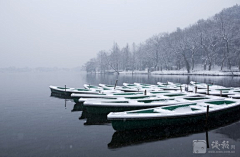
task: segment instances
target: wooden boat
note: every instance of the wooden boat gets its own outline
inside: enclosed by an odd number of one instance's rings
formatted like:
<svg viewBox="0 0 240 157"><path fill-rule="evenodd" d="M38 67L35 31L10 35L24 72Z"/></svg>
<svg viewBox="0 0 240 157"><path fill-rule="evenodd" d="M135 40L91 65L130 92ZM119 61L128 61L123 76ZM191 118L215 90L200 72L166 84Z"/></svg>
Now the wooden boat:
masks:
<svg viewBox="0 0 240 157"><path fill-rule="evenodd" d="M143 90L138 86L134 84L124 83L123 82L123 87L120 89L118 89L124 92L136 92L145 91Z"/></svg>
<svg viewBox="0 0 240 157"><path fill-rule="evenodd" d="M199 89L205 89L209 88L209 90L215 90L228 91L232 89L233 88L227 88L223 86L211 84L197 82L191 81L190 84L192 87L193 88L197 87Z"/></svg>
<svg viewBox="0 0 240 157"><path fill-rule="evenodd" d="M112 126L115 130L120 131L136 129L140 129L156 127L162 127L172 125L179 125L181 126L191 124L195 124L206 119L207 106L209 106L208 120L216 120L225 116L231 115L235 110L239 110L240 106L240 101L234 100L208 100L210 101L198 102L190 103L190 102L169 106L146 109L130 111L120 112L112 112L108 114L107 119L112 121Z"/></svg>
<svg viewBox="0 0 240 157"><path fill-rule="evenodd" d="M125 97L129 96L129 97L133 96L132 97L136 96L140 95L138 96L142 96L145 94L142 92L131 92L127 93L105 93L89 94L74 94L76 93L71 94L71 97L74 98L112 98Z"/></svg>
<svg viewBox="0 0 240 157"><path fill-rule="evenodd" d="M104 114L112 112L116 112L133 110L140 109L156 107L162 106L175 105L184 102L192 102L192 101L196 102L209 100L214 99L224 99L220 97L219 97L190 94L181 94L177 93L178 94L153 95L133 96L126 97L122 97L118 99L112 100L111 99L107 100L97 100L85 101L83 104L86 109L89 113L101 114L105 113Z"/></svg>
<svg viewBox="0 0 240 157"><path fill-rule="evenodd" d="M137 91L143 91L148 90L146 91L160 90L157 85L146 84L140 83L132 83L134 84L123 83L124 87L121 88L123 89L119 89L126 92Z"/></svg>
<svg viewBox="0 0 240 157"><path fill-rule="evenodd" d="M174 84L170 82L169 84L167 83L163 83L157 82L157 85L149 84L137 83L131 84L123 83L125 87L130 88L132 90L145 91L145 90L148 91L154 91L158 90L156 91L163 90L168 90L175 91L180 90L184 91L183 90L184 85L178 84Z"/></svg>
<svg viewBox="0 0 240 157"><path fill-rule="evenodd" d="M157 82L157 84L161 86L165 86L170 85L170 83L169 85L167 81L166 83L161 82ZM172 85L172 84L171 83L171 85Z"/></svg>
<svg viewBox="0 0 240 157"><path fill-rule="evenodd" d="M186 86L184 84L169 82L165 83L157 82L159 88L163 90L170 90L177 91L178 90L182 91L185 89L182 89Z"/></svg>
<svg viewBox="0 0 240 157"><path fill-rule="evenodd" d="M130 96L133 95L131 96L138 95L157 95L169 93L173 93L175 92L171 92L159 90L141 91L136 91L124 92L121 90L104 90L96 94L77 94L75 93L71 94L71 97L76 99L77 98L105 98L122 97Z"/></svg>
<svg viewBox="0 0 240 157"><path fill-rule="evenodd" d="M235 94L231 95L228 95L228 97L235 99L240 99L240 94Z"/></svg>
<svg viewBox="0 0 240 157"><path fill-rule="evenodd" d="M160 86L151 84L137 83L135 81L134 85L138 86L137 87L149 89L149 88L156 89L156 88L159 89L159 87Z"/></svg>
<svg viewBox="0 0 240 157"><path fill-rule="evenodd" d="M152 129L153 128L144 129L140 129L132 131L133 130L125 131L116 131L112 136L112 138L108 146L109 149L114 149L123 147L150 143L148 142L153 142L165 140L170 140L168 139L183 137L193 135L191 134L201 133L205 132L206 136L206 142L208 142L208 131L218 128L223 126L224 130L221 129L221 134L223 134L231 137L232 133L233 134L238 138L239 137L239 133L235 129L236 126L231 124L240 120L240 113L239 115L240 110L235 110L232 114L226 117L222 118L220 118L217 120L208 121L208 123L206 126L206 121L204 120L200 123L199 121L198 124L184 125L178 126L180 125L173 125L166 127L160 127ZM234 131L233 133L232 127L234 127ZM226 127L224 127L226 125L230 125ZM225 133L222 132L224 131Z"/></svg>
<svg viewBox="0 0 240 157"><path fill-rule="evenodd" d="M84 104L83 104L86 109L88 113L97 114L107 114L111 112L116 112L134 110L148 108L156 107L161 106L171 105L179 103L177 100L171 99L156 98L154 99L144 99L144 97L141 98L143 99L131 100L121 100L103 101L95 101L97 102L89 101L85 101Z"/></svg>
<svg viewBox="0 0 240 157"><path fill-rule="evenodd" d="M80 88L72 88L68 87L64 88L66 87L53 86L49 86L50 89L52 93L58 94L61 95L65 95L69 96L73 93L86 94L96 94L99 92L95 91L92 91L88 89Z"/></svg>
<svg viewBox="0 0 240 157"><path fill-rule="evenodd" d="M231 95L235 95L234 94L227 91L215 90L211 90L213 91L209 91L209 95L220 96L227 97Z"/></svg>
<svg viewBox="0 0 240 157"><path fill-rule="evenodd" d="M87 90L93 89L97 91L106 90L111 90L109 88L105 88L98 86L87 84L85 84L83 85L85 89L89 89Z"/></svg>
<svg viewBox="0 0 240 157"><path fill-rule="evenodd" d="M146 97L145 93L146 94L147 94L147 97L154 97L165 94L170 94L170 92L166 91L151 91L147 93L142 92L128 92L120 93L104 94L92 95L72 94L72 99L73 99L75 103L82 103L86 101L93 101L97 102L110 100L121 100L121 101L125 99L127 100L130 99L141 99L142 97Z"/></svg>
<svg viewBox="0 0 240 157"><path fill-rule="evenodd" d="M165 83L159 82L157 82L158 85L163 86L175 86L180 87L178 86L183 86L186 84L177 83L169 82L169 81Z"/></svg>
<svg viewBox="0 0 240 157"><path fill-rule="evenodd" d="M134 87L137 87L137 85L135 84L123 83L123 86L128 87L132 87L130 88Z"/></svg>
<svg viewBox="0 0 240 157"><path fill-rule="evenodd" d="M111 85L103 84L99 84L100 87L108 89L113 89L111 90L116 89L121 89L123 87L119 86Z"/></svg>
<svg viewBox="0 0 240 157"><path fill-rule="evenodd" d="M195 91L197 92L195 93L204 94L217 96L221 96L226 97L229 95L231 95L235 94L228 89L214 89L206 91L208 90L206 89L200 89ZM194 90L193 92L195 92Z"/></svg>
<svg viewBox="0 0 240 157"><path fill-rule="evenodd" d="M207 84L193 81L190 81L190 85L191 85L198 88L199 89L207 89Z"/></svg>

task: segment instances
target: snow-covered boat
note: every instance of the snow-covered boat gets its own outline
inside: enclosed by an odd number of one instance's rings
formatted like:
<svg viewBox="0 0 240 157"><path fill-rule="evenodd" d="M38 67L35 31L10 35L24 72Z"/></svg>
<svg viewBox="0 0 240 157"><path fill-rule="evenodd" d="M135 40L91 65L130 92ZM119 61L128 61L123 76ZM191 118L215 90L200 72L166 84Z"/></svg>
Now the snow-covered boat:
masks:
<svg viewBox="0 0 240 157"><path fill-rule="evenodd" d="M112 89L110 90L117 89L121 89L123 87L121 86L110 85L104 84L99 84L100 87L107 89Z"/></svg>
<svg viewBox="0 0 240 157"><path fill-rule="evenodd" d="M198 87L196 88L199 89L205 89L210 88L207 90L218 90L227 91L233 89L231 88L227 88L223 86L211 84L203 83L198 82L190 81L190 86L192 86L192 88Z"/></svg>
<svg viewBox="0 0 240 157"><path fill-rule="evenodd" d="M199 89L207 89L207 84L193 81L190 81L190 85L194 86L192 87L197 87Z"/></svg>
<svg viewBox="0 0 240 157"><path fill-rule="evenodd" d="M124 99L122 98L133 99L138 99L142 97L150 97L163 96L167 99L171 97L173 98L174 97L185 96L188 94L186 93L177 92L171 91L172 92L166 91L147 91L149 92L143 91L145 92L132 92L114 93L115 92L110 93L106 93L90 94L77 94L75 93L71 94L71 97L75 100L76 104L78 102L83 102L87 100L92 100L97 99L95 100L104 99L114 99L118 98ZM81 99L80 101L80 98L84 98L86 99ZM191 94L193 93L188 93Z"/></svg>
<svg viewBox="0 0 240 157"><path fill-rule="evenodd" d="M150 97L148 96L156 97L158 95L169 94L172 92L166 91L151 91L149 92L128 92L120 93L104 94L100 94L96 96L97 95L89 95L73 94L72 97L76 103L82 103L86 101L100 101L115 100L134 99L139 99L143 97Z"/></svg>
<svg viewBox="0 0 240 157"><path fill-rule="evenodd" d="M66 87L52 86L53 85L49 86L50 89L52 93L56 93L56 94L69 96L73 93L84 94L95 94L99 93L97 91L93 91L88 89L80 88L74 88Z"/></svg>
<svg viewBox="0 0 240 157"><path fill-rule="evenodd" d="M145 95L144 92L121 92L123 93L119 92L107 92L109 93L105 93L89 94L74 94L76 93L71 94L71 97L74 98L112 98L125 97L129 96L129 97L133 96L131 97L138 96L143 96Z"/></svg>
<svg viewBox="0 0 240 157"><path fill-rule="evenodd" d="M106 100L99 100L101 99L95 100L88 100L83 103L84 106L89 113L101 114L103 113L105 114L111 112L116 112L132 110L148 108L172 105L184 102L199 102L201 101L222 99L224 98L219 97L209 96L190 94L181 94L181 96L178 92L177 94L154 95L146 96L148 95L142 96L137 96L125 97L113 100L110 99Z"/></svg>
<svg viewBox="0 0 240 157"><path fill-rule="evenodd" d="M206 120L206 116L207 106L209 106L208 120L213 121L211 120L216 120L225 116L231 115L234 111L240 109L240 101L234 100L208 100L210 101L198 102L190 103L190 102L174 105L154 108L138 110L121 112L112 112L107 115L108 120L112 121L112 126L115 130L120 131L126 130L139 129L157 127L162 127L172 125L180 125L197 124L198 122Z"/></svg>
<svg viewBox="0 0 240 157"><path fill-rule="evenodd" d="M228 95L228 97L235 99L240 99L240 94L235 94L231 95Z"/></svg>
<svg viewBox="0 0 240 157"><path fill-rule="evenodd" d="M93 89L98 91L105 90L111 90L108 88L105 89L99 86L92 85L88 84L85 84L83 85L85 89L90 89L88 90Z"/></svg>
<svg viewBox="0 0 240 157"><path fill-rule="evenodd" d="M111 112L116 112L134 110L148 108L162 106L171 105L179 103L177 100L171 99L158 98L152 99L147 99L141 98L143 99L131 100L121 100L103 101L85 101L84 104L83 104L88 113L101 114L107 114Z"/></svg>
<svg viewBox="0 0 240 157"><path fill-rule="evenodd" d="M162 89L163 90L168 90L179 91L177 90L183 91L185 86L185 84L176 83L170 82L165 83L157 82L158 86L158 88Z"/></svg>
<svg viewBox="0 0 240 157"><path fill-rule="evenodd" d="M123 86L126 87L122 89L124 90L127 89L132 90L143 91L148 90L146 91L161 90L157 85L148 84L138 83L128 84L130 83L128 83L123 83Z"/></svg>

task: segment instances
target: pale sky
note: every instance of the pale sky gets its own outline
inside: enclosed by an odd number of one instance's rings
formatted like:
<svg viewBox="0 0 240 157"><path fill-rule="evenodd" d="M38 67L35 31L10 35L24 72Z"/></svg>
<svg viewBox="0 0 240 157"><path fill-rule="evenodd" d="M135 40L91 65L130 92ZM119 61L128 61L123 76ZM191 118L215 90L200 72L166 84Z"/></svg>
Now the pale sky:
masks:
<svg viewBox="0 0 240 157"><path fill-rule="evenodd" d="M62 67L69 68L81 66L91 58L95 57L100 50L110 50L114 42L117 42L121 48L128 43L131 45L134 41L137 45L156 34L166 32L173 32L177 27L184 28L196 22L200 19L206 19L221 11L223 8L227 8L239 3L239 0L0 0L0 68L13 66L21 68L24 67Z"/></svg>

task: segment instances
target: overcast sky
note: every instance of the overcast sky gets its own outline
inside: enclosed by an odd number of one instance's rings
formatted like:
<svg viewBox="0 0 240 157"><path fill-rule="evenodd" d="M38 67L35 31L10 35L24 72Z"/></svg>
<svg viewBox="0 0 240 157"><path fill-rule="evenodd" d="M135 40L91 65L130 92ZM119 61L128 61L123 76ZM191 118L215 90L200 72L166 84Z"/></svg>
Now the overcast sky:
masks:
<svg viewBox="0 0 240 157"><path fill-rule="evenodd" d="M100 50L110 50L114 42L117 42L121 48L128 43L131 45L134 41L137 45L153 35L164 32L173 32L177 27L184 28L196 22L200 19L206 19L221 11L224 8L230 7L236 4L239 4L239 0L0 0L0 69L11 66L20 67L64 67L69 68L81 66L91 58L95 57Z"/></svg>

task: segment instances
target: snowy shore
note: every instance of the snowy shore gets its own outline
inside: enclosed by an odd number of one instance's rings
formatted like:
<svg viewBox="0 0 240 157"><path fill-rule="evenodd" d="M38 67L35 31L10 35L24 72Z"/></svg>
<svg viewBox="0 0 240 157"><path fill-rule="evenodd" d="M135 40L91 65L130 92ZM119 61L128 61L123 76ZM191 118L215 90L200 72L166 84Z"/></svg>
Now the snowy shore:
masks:
<svg viewBox="0 0 240 157"><path fill-rule="evenodd" d="M183 71L179 70L180 71L174 70L168 70L170 71L165 70L163 71L154 71L149 73L152 75L198 75L215 76L240 76L240 72L238 71L199 71L201 70L197 71L193 71L189 73L188 74L186 70ZM148 74L148 71L133 71L133 74ZM121 71L120 74L132 74L132 71Z"/></svg>

